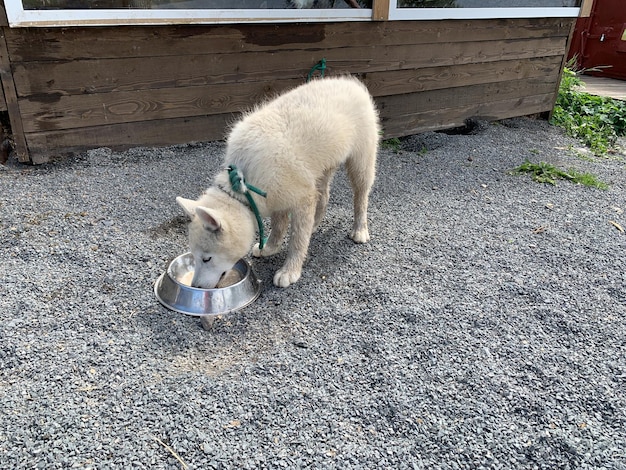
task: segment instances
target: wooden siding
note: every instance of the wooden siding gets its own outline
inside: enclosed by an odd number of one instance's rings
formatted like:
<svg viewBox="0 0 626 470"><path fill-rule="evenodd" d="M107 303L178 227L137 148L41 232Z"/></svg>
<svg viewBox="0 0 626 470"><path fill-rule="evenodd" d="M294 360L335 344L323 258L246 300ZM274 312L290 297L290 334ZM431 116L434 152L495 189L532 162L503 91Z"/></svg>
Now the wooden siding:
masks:
<svg viewBox="0 0 626 470"><path fill-rule="evenodd" d="M16 100L29 158L37 164L61 153L100 146L121 147L170 144L223 139L228 123L256 102L304 82L309 71L320 59L326 58L329 75L351 73L359 76L368 86L379 106L386 137L402 136L423 131L460 126L469 117L499 119L548 111L552 108L566 46L574 18L416 21L311 24L170 26L85 28L3 29Z"/></svg>

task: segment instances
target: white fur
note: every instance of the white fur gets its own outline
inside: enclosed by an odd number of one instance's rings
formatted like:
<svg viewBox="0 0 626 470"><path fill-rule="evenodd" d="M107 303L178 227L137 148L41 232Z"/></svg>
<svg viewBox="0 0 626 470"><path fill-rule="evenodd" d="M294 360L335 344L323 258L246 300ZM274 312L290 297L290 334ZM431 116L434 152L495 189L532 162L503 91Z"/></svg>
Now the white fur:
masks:
<svg viewBox="0 0 626 470"><path fill-rule="evenodd" d="M267 198L252 195L263 217L271 216L271 233L263 251L255 244L253 256L268 256L280 251L291 215L291 229L287 258L274 277L274 284L284 288L298 280L307 254L311 234L323 219L334 173L341 164L345 164L354 195L354 220L351 238L358 243L368 242L367 211L369 193L375 177L376 156L379 139L379 122L374 103L365 86L352 77L323 78L302 85L257 108L234 125L228 138L224 164L238 166L248 183L267 192ZM196 271L191 285L208 288L215 286L223 272L228 271L238 259L246 255L254 241L256 222L243 197L229 195L221 188L230 188L227 171L220 171L215 177L213 186L197 201L176 198L191 219L189 230L190 246L196 262Z"/></svg>

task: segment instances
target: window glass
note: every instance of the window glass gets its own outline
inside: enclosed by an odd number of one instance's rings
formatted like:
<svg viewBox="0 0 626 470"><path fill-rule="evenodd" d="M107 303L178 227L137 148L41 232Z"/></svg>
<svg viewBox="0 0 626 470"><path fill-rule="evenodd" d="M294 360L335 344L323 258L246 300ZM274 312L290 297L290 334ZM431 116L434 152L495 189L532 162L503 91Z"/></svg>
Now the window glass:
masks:
<svg viewBox="0 0 626 470"><path fill-rule="evenodd" d="M22 0L24 10L41 10L96 9L183 9L187 10L202 9L327 9L356 8L371 8L372 0Z"/></svg>
<svg viewBox="0 0 626 470"><path fill-rule="evenodd" d="M581 0L398 0L398 7L413 8L524 8L569 7L577 7L581 5Z"/></svg>

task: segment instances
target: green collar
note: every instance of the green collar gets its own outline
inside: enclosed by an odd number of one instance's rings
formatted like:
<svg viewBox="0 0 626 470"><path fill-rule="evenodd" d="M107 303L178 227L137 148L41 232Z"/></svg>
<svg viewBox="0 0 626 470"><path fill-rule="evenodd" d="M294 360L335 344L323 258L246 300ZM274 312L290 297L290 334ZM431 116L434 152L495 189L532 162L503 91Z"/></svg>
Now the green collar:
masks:
<svg viewBox="0 0 626 470"><path fill-rule="evenodd" d="M228 174L232 190L236 193L241 194L245 196L258 224L260 241L259 242L259 249L263 249L268 238L264 234L264 225L258 209L250 192L253 192L263 197L267 197L267 193L264 191L246 183L242 172L234 165L229 165L227 169Z"/></svg>

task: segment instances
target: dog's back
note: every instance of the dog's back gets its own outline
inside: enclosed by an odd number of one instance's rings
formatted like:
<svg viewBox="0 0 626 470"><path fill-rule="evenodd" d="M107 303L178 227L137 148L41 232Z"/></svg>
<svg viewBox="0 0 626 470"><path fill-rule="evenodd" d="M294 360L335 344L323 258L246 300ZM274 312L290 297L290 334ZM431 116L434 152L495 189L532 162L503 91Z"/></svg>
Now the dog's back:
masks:
<svg viewBox="0 0 626 470"><path fill-rule="evenodd" d="M296 88L259 107L247 115L233 127L228 139L225 163L237 165L251 183L261 187L274 188L294 184L314 184L327 170L336 168L350 158L375 153L379 136L379 126L377 112L366 87L357 79L350 77L337 77L316 80Z"/></svg>

